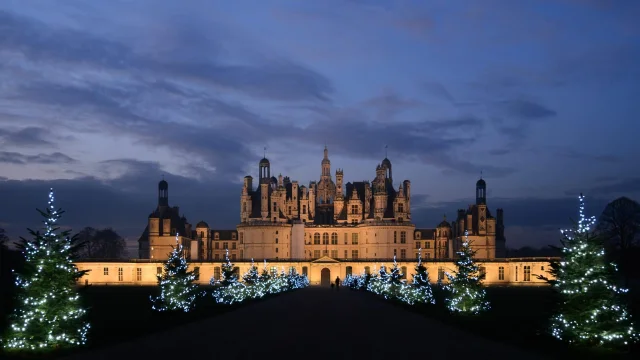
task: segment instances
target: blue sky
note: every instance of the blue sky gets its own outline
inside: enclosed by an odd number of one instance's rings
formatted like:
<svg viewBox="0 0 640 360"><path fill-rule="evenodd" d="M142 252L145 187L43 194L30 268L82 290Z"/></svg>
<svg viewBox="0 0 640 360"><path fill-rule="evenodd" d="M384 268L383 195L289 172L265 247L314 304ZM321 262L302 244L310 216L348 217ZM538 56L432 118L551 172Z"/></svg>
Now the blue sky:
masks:
<svg viewBox="0 0 640 360"><path fill-rule="evenodd" d="M636 1L557 0L553 1L240 1L6 1L0 4L0 196L5 205L0 210L0 224L14 237L37 225L34 208L45 206L47 188L54 186L70 227L111 226L130 239L138 237L156 203L156 185L163 173L170 184L170 204L180 206L191 222L206 220L213 228L231 228L237 223L242 176L257 175L257 164L266 145L273 172L305 183L319 178L323 146L327 143L333 168L344 168L346 182L373 178L387 144L396 183L410 178L414 190L413 219L420 227L431 227L473 201L475 182L482 171L488 183L489 208L504 207L508 246L540 246L558 241L558 227L566 227L577 212L577 194L585 192L592 214L598 215L607 203L622 194L638 200L640 191L637 143L640 83L640 4Z"/></svg>

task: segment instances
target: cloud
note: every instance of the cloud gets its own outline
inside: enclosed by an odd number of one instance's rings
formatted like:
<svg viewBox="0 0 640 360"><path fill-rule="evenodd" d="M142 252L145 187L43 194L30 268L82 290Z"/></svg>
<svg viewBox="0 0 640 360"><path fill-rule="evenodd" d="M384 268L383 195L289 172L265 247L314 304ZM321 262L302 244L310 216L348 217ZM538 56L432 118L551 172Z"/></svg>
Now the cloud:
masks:
<svg viewBox="0 0 640 360"><path fill-rule="evenodd" d="M217 58L183 58L184 48L178 53L172 53L173 57L158 56L152 53L141 53L133 49L131 45L104 38L91 33L70 28L53 27L41 22L5 11L0 11L0 31L4 34L0 38L0 46L3 50L22 54L28 59L36 63L57 62L89 66L105 71L135 70L145 77L156 77L163 78L168 75L176 79L201 84L209 84L260 98L295 101L309 100L314 101L328 101L334 90L332 82L322 75L304 66L285 59L253 59L259 63L251 65L230 65Z"/></svg>
<svg viewBox="0 0 640 360"><path fill-rule="evenodd" d="M55 144L50 140L51 132L47 129L39 127L27 127L11 131L4 129L0 129L0 145L5 146L34 147L40 146L49 147L55 147Z"/></svg>
<svg viewBox="0 0 640 360"><path fill-rule="evenodd" d="M503 108L507 115L527 120L542 119L558 115L555 111L547 108L540 104L531 101L520 99L504 101L498 103L498 106Z"/></svg>
<svg viewBox="0 0 640 360"><path fill-rule="evenodd" d="M610 177L599 179L605 183L586 188L584 192L585 194L592 194L600 196L605 196L610 197L612 201L614 197L633 194L640 195L640 177L621 178ZM570 191L575 194L579 191L574 189Z"/></svg>
<svg viewBox="0 0 640 360"><path fill-rule="evenodd" d="M0 163L17 164L21 165L32 164L66 164L75 163L76 160L66 155L59 152L48 154L27 155L15 152L0 151Z"/></svg>

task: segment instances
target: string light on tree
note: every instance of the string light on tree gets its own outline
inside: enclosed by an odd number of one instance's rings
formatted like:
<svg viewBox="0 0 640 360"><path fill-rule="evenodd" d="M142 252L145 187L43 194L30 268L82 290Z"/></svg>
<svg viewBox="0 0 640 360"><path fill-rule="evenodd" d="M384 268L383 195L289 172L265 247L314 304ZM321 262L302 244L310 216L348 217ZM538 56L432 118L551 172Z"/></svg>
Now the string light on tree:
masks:
<svg viewBox="0 0 640 360"><path fill-rule="evenodd" d="M448 295L445 301L449 311L468 314L476 314L490 309L489 303L486 299L486 293L482 286L482 281L485 274L480 274L478 265L474 262L473 258L476 252L471 249L470 243L467 230L465 230L465 239L458 253L459 257L455 262L457 270L452 274L446 273L449 283L445 287L448 291Z"/></svg>
<svg viewBox="0 0 640 360"><path fill-rule="evenodd" d="M16 308L11 316L7 335L2 342L6 350L46 351L61 348L75 347L86 344L90 324L85 320L86 312L80 305L80 300L75 287L78 280L85 275L86 271L79 271L73 262L78 247L76 237L69 237L71 229L58 233L59 228L56 224L64 212L54 208L54 193L52 188L49 193L49 199L46 211L37 210L44 218L44 234L28 229L33 238L29 240L22 238L20 247L25 257L25 265L16 278L16 284L19 289Z"/></svg>
<svg viewBox="0 0 640 360"><path fill-rule="evenodd" d="M413 279L412 284L415 289L416 302L424 303L435 304L435 300L429 280L429 275L427 269L423 264L421 254L421 249L419 249L418 256L418 261L415 268L415 274L413 275Z"/></svg>
<svg viewBox="0 0 640 360"><path fill-rule="evenodd" d="M587 218L584 213L585 208L584 195L579 195L579 220L572 230L562 230L563 259L552 264L550 272L555 275L554 287L560 292L562 299L558 314L551 318L551 334L557 338L578 345L610 347L624 347L639 340L639 335L634 329L630 314L621 301L621 295L628 291L618 287L612 281L615 270L615 264L607 263L602 239L592 231L596 221L595 217Z"/></svg>
<svg viewBox="0 0 640 360"><path fill-rule="evenodd" d="M179 234L176 234L176 244L163 267L163 273L157 275L160 291L160 295L155 298L151 297L153 310L162 312L165 311L179 311L188 312L195 307L195 303L198 293L198 286L194 283L196 276L194 271L188 271L188 264L184 255L183 247L179 239Z"/></svg>

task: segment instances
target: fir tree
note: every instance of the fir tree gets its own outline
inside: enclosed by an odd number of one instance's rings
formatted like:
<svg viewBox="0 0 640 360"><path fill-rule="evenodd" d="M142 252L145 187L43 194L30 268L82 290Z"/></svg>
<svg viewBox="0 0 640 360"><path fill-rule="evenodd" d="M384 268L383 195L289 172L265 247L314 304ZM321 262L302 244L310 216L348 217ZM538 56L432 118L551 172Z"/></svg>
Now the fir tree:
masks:
<svg viewBox="0 0 640 360"><path fill-rule="evenodd" d="M630 315L621 301L621 295L628 291L617 287L612 281L616 265L606 262L603 241L592 230L596 217L586 218L584 214L584 198L581 193L579 200L579 220L572 230L562 230L563 260L552 265L551 273L555 275L554 288L560 293L562 300L559 306L559 311L551 320L551 333L557 338L578 345L612 347L623 347L638 340L638 334L634 330Z"/></svg>
<svg viewBox="0 0 640 360"><path fill-rule="evenodd" d="M415 274L413 274L413 278L412 285L414 287L415 301L417 302L435 304L435 300L433 294L429 280L429 275L426 267L423 265L421 255L421 249L419 249L418 257L418 261L415 268Z"/></svg>
<svg viewBox="0 0 640 360"><path fill-rule="evenodd" d="M248 297L247 287L243 284L239 282L233 265L230 260L228 254L228 248L225 255L225 262L222 266L222 279L219 283L219 286L214 290L212 295L218 303L231 304L244 301Z"/></svg>
<svg viewBox="0 0 640 360"><path fill-rule="evenodd" d="M158 311L181 311L188 312L194 308L197 295L198 286L194 282L196 276L193 271L188 271L188 264L183 253L183 248L179 241L179 235L176 233L176 247L174 247L163 267L163 273L157 275L158 282L160 290L160 295L155 298L151 298L152 302L152 309Z"/></svg>
<svg viewBox="0 0 640 360"><path fill-rule="evenodd" d="M465 239L459 252L458 253L459 257L455 262L457 269L453 275L446 273L449 283L446 287L448 291L448 295L445 302L450 311L471 314L477 314L490 308L489 302L486 299L486 293L482 286L482 282L484 275L479 273L479 268L473 259L476 252L471 249L468 237L468 231L465 230Z"/></svg>
<svg viewBox="0 0 640 360"><path fill-rule="evenodd" d="M257 266L255 264L253 259L252 258L250 267L247 272L243 275L243 280L246 285L254 285L258 283L259 281L259 275Z"/></svg>
<svg viewBox="0 0 640 360"><path fill-rule="evenodd" d="M394 258L393 267L392 267L389 275L388 276L388 281L392 284L398 284L402 283L404 275L398 265L396 260L396 256L394 256Z"/></svg>
<svg viewBox="0 0 640 360"><path fill-rule="evenodd" d="M87 271L79 271L72 261L77 251L76 237L70 238L70 230L57 233L59 229L56 224L64 211L54 209L54 193L50 190L47 211L37 210L45 219L44 234L28 229L29 233L33 236L32 240L22 239L20 246L26 260L23 270L16 276L16 284L19 288L17 306L10 320L10 325L3 342L4 349L11 350L43 351L59 348L73 347L85 344L90 326L85 319L86 310L81 307L76 288L77 282Z"/></svg>

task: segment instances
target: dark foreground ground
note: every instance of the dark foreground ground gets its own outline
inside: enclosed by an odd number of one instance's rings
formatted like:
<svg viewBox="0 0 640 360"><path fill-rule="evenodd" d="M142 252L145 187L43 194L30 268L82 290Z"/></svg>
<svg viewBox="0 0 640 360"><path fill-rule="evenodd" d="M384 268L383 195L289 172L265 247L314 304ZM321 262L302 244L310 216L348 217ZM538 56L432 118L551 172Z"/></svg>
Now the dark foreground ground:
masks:
<svg viewBox="0 0 640 360"><path fill-rule="evenodd" d="M212 318L194 322L107 348L97 349L75 355L67 359L110 359L142 357L160 359L198 357L234 359L294 358L315 359L392 359L419 356L426 358L458 359L470 356L474 358L513 359L523 360L541 358L511 346L476 336L377 298L368 293L356 292L343 289L338 292L324 288L312 287L251 304Z"/></svg>

